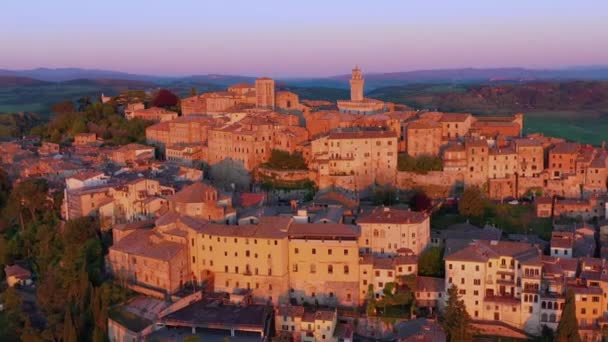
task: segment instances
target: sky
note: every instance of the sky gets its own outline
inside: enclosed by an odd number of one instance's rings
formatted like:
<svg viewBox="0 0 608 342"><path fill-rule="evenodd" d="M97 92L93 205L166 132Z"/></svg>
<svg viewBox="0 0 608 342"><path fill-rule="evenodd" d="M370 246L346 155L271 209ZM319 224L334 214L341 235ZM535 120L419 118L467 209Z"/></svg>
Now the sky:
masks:
<svg viewBox="0 0 608 342"><path fill-rule="evenodd" d="M608 65L608 0L429 0L195 0L106 0L102 1L62 0L3 1L0 11L0 68L13 69L72 67L112 70L155 75L224 74L279 77L324 76L348 73L357 64L367 73L470 67L497 67L561 68L575 66Z"/></svg>

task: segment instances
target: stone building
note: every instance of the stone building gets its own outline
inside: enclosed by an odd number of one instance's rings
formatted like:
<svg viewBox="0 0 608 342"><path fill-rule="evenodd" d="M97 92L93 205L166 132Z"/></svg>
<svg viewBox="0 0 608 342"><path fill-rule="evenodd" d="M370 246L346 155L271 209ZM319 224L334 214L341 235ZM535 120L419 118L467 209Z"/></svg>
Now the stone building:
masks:
<svg viewBox="0 0 608 342"><path fill-rule="evenodd" d="M130 144L124 145L114 150L110 155L110 160L115 163L119 165L126 165L136 161L153 160L155 156L155 151L154 147L144 145L140 144L132 143Z"/></svg>
<svg viewBox="0 0 608 342"><path fill-rule="evenodd" d="M442 145L442 125L432 120L424 119L408 122L406 127L407 149L407 153L411 156L415 157L423 155L438 156Z"/></svg>
<svg viewBox="0 0 608 342"><path fill-rule="evenodd" d="M362 191L376 184L395 184L395 179L397 168L397 136L393 131L362 130L355 131L336 131L312 141L311 146L312 161L310 168L318 172L318 185L321 189L334 186L353 191Z"/></svg>
<svg viewBox="0 0 608 342"><path fill-rule="evenodd" d="M176 192L173 196L168 197L169 209L179 214L194 217L199 217L211 221L233 223L236 218L234 210L231 206L231 199L226 197L222 198L218 192L218 190L211 186L201 182L196 182Z"/></svg>
<svg viewBox="0 0 608 342"><path fill-rule="evenodd" d="M274 109L275 105L275 84L274 80L266 77L256 79L255 83L256 93L256 107L261 108Z"/></svg>
<svg viewBox="0 0 608 342"><path fill-rule="evenodd" d="M540 315L541 275L542 264L540 251L531 244L505 241L484 241L480 240L472 243L462 249L452 253L445 257L445 288L449 289L453 285L457 286L460 297L464 302L469 313L474 320L501 321L515 327L536 333L540 333L539 328Z"/></svg>
<svg viewBox="0 0 608 342"><path fill-rule="evenodd" d="M386 111L387 107L385 103L381 101L364 97L364 79L361 70L356 66L352 71L351 81L350 79L351 96L350 100L339 100L337 103L338 109L342 112L356 114L371 115L380 112Z"/></svg>
<svg viewBox="0 0 608 342"><path fill-rule="evenodd" d="M387 208L376 207L370 212L364 214L356 221L361 229L361 235L359 239L360 252L364 254L372 254L382 256L396 256L403 250L409 250L418 255L427 247L430 241L430 218L426 213Z"/></svg>
<svg viewBox="0 0 608 342"><path fill-rule="evenodd" d="M465 146L467 162L465 181L465 185L474 185L481 186L488 180L488 169L489 147L486 140L469 140L465 142Z"/></svg>
<svg viewBox="0 0 608 342"><path fill-rule="evenodd" d="M548 170L553 178L559 178L565 174L576 174L576 161L580 146L578 143L563 142L557 144L549 151L548 166Z"/></svg>
<svg viewBox="0 0 608 342"><path fill-rule="evenodd" d="M289 296L299 304L303 303L325 305L353 306L360 304L359 291L359 252L357 242L359 235L355 227L342 224L294 224L289 228L289 260L290 266L289 285L290 289Z"/></svg>
<svg viewBox="0 0 608 342"><path fill-rule="evenodd" d="M152 107L147 109L140 109L131 111L126 114L126 118L129 120L136 118L150 121L163 122L172 120L178 118L178 113L162 108L156 107Z"/></svg>

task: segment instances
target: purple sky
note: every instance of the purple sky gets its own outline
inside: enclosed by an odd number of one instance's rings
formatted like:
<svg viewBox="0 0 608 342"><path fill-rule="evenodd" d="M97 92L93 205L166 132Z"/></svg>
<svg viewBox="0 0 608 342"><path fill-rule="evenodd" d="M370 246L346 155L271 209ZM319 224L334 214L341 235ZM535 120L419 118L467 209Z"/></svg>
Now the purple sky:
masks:
<svg viewBox="0 0 608 342"><path fill-rule="evenodd" d="M272 1L224 0L206 1L105 0L102 6L98 2L64 0L46 1L21 0L4 2L0 14L0 68L19 69L42 67L80 67L162 75L206 74L211 73L280 76L318 76L348 73L354 64L360 65L366 73L464 67L506 67L515 66L541 68L592 65L608 65L608 0L516 0L502 1L482 0L436 1L376 0L372 1L340 0Z"/></svg>

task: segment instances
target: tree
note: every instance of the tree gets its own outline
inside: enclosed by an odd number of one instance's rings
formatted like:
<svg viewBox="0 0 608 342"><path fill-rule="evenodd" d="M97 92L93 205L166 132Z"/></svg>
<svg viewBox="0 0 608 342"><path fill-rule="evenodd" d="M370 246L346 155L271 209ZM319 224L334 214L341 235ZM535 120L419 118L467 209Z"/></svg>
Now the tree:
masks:
<svg viewBox="0 0 608 342"><path fill-rule="evenodd" d="M177 105L180 99L175 94L170 91L166 89L160 89L155 95L152 101L153 106L165 108L169 107L173 107Z"/></svg>
<svg viewBox="0 0 608 342"><path fill-rule="evenodd" d="M21 182L17 183L9 197L8 205L6 209L5 215L14 219L18 219L21 227L23 230L25 228L25 224L42 217L41 216L49 206L50 202L47 198L49 186L47 180L40 178L34 178L30 179L27 179Z"/></svg>
<svg viewBox="0 0 608 342"><path fill-rule="evenodd" d="M479 217L483 215L485 207L485 199L481 189L476 186L470 186L465 189L458 203L458 210L461 215L469 217Z"/></svg>
<svg viewBox="0 0 608 342"><path fill-rule="evenodd" d="M396 204L397 194L395 189L389 186L379 186L374 190L373 199L373 203L376 205L384 205L388 206Z"/></svg>
<svg viewBox="0 0 608 342"><path fill-rule="evenodd" d="M78 108L78 112L84 112L92 103L90 97L86 96L85 96L83 97L82 97L77 100Z"/></svg>
<svg viewBox="0 0 608 342"><path fill-rule="evenodd" d="M444 314L441 321L443 327L449 341L456 342L471 341L474 334L473 328L471 325L471 318L468 313L465 306L464 301L459 299L458 290L455 284L448 289L448 298Z"/></svg>
<svg viewBox="0 0 608 342"><path fill-rule="evenodd" d="M578 322L576 317L575 306L575 297L573 292L571 289L567 289L566 298L564 309L555 335L555 341L560 342L580 342L581 340L580 336L578 332Z"/></svg>
<svg viewBox="0 0 608 342"><path fill-rule="evenodd" d="M67 308L65 312L65 316L63 324L64 329L63 330L63 341L68 342L77 342L78 340L78 336L74 322L72 319L72 316L69 308Z"/></svg>
<svg viewBox="0 0 608 342"><path fill-rule="evenodd" d="M52 105L51 110L52 112L56 114L67 113L72 113L76 111L76 109L73 102L69 100L64 100L66 101L59 102Z"/></svg>
<svg viewBox="0 0 608 342"><path fill-rule="evenodd" d="M416 211L426 211L430 209L431 209L432 205L431 199L427 196L425 192L420 190L416 192L414 196L412 198L410 204L413 210Z"/></svg>
<svg viewBox="0 0 608 342"><path fill-rule="evenodd" d="M425 174L431 171L441 171L443 168L443 163L440 157L428 155L422 155L415 157L405 154L399 154L398 157L398 163L397 167L399 171L404 171L417 173L421 174Z"/></svg>
<svg viewBox="0 0 608 342"><path fill-rule="evenodd" d="M0 169L0 209L4 207L8 198L10 194L12 185L8 175L6 171L2 169Z"/></svg>
<svg viewBox="0 0 608 342"><path fill-rule="evenodd" d="M536 339L536 341L541 342L553 342L555 338L554 339L554 334L553 330L546 325L543 325L542 328L541 332L541 336Z"/></svg>
<svg viewBox="0 0 608 342"><path fill-rule="evenodd" d="M439 277L444 277L444 267L443 252L442 248L438 247L431 247L426 250L422 252L418 259L418 273L420 276Z"/></svg>
<svg viewBox="0 0 608 342"><path fill-rule="evenodd" d="M3 304L4 304L4 310L3 315L5 315L7 328L8 332L17 336L19 336L22 332L26 321L26 317L23 311L22 307L23 303L21 297L14 288L10 287L0 296ZM0 334L4 334L4 332L0 330Z"/></svg>
<svg viewBox="0 0 608 342"><path fill-rule="evenodd" d="M307 166L306 162L303 156L300 152L294 152L293 154L286 151L273 149L271 152L270 158L268 162L263 164L262 166L272 169L289 170L306 170Z"/></svg>

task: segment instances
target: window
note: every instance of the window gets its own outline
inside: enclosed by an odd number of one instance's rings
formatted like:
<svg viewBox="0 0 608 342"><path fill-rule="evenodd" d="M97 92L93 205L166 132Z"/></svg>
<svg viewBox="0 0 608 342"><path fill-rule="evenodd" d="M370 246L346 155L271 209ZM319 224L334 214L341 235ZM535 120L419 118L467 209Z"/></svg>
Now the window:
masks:
<svg viewBox="0 0 608 342"><path fill-rule="evenodd" d="M350 266L346 265L344 267L344 274L349 274L349 267Z"/></svg>
<svg viewBox="0 0 608 342"><path fill-rule="evenodd" d="M333 274L333 265L329 264L331 265L328 265L328 271L327 269L328 274Z"/></svg>
<svg viewBox="0 0 608 342"><path fill-rule="evenodd" d="M328 249L328 255L332 255L332 249Z"/></svg>
<svg viewBox="0 0 608 342"><path fill-rule="evenodd" d="M292 271L295 272L293 273L298 272L298 264L295 264L295 262L292 266Z"/></svg>
<svg viewBox="0 0 608 342"><path fill-rule="evenodd" d="M316 266L315 264L311 264L310 267L310 273L314 274L315 272L316 274Z"/></svg>
<svg viewBox="0 0 608 342"><path fill-rule="evenodd" d="M314 247L312 250L312 254L315 255L316 254L316 250Z"/></svg>
<svg viewBox="0 0 608 342"><path fill-rule="evenodd" d="M294 249L294 254L298 254L299 253L299 249L297 248Z"/></svg>
<svg viewBox="0 0 608 342"><path fill-rule="evenodd" d="M348 249L344 249L344 254L345 256L348 255Z"/></svg>

